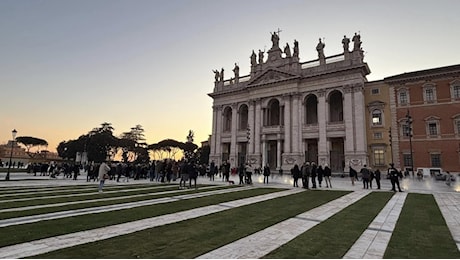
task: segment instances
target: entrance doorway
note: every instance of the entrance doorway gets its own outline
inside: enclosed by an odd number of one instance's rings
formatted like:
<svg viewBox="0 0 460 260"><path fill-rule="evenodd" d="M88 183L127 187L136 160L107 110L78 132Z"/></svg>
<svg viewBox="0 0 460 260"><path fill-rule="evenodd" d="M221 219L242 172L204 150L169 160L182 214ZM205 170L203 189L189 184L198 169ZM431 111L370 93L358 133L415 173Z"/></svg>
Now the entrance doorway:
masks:
<svg viewBox="0 0 460 260"><path fill-rule="evenodd" d="M305 161L308 162L315 162L315 164L318 164L318 144L317 139L307 139L306 142Z"/></svg>
<svg viewBox="0 0 460 260"><path fill-rule="evenodd" d="M270 169L276 169L277 165L276 166L277 160L277 141L275 140L273 141L268 141L267 144L267 162L269 165Z"/></svg>
<svg viewBox="0 0 460 260"><path fill-rule="evenodd" d="M330 141L331 148L330 153L330 167L332 172L340 172L340 173L344 171L345 164L344 147L344 139L342 138L331 138Z"/></svg>

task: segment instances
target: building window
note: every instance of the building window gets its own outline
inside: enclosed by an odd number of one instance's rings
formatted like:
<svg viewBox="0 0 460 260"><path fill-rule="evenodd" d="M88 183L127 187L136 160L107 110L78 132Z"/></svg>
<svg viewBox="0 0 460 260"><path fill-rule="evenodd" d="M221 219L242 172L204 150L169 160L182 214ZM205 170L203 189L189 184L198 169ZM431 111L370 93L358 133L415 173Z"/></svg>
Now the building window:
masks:
<svg viewBox="0 0 460 260"><path fill-rule="evenodd" d="M372 90L371 88L371 93L372 95L376 95L380 94L380 89L378 88L373 88Z"/></svg>
<svg viewBox="0 0 460 260"><path fill-rule="evenodd" d="M460 80L454 80L454 81L450 83L451 99L454 100L459 100L460 98Z"/></svg>
<svg viewBox="0 0 460 260"><path fill-rule="evenodd" d="M382 132L374 132L374 139L382 139Z"/></svg>
<svg viewBox="0 0 460 260"><path fill-rule="evenodd" d="M429 134L431 136L437 136L438 132L437 134L437 124L435 123L430 123L428 124Z"/></svg>
<svg viewBox="0 0 460 260"><path fill-rule="evenodd" d="M372 111L372 125L375 126L381 126L382 124L382 112L379 110L377 109Z"/></svg>
<svg viewBox="0 0 460 260"><path fill-rule="evenodd" d="M460 85L456 86L454 86L453 89L453 95L454 99L460 99Z"/></svg>
<svg viewBox="0 0 460 260"><path fill-rule="evenodd" d="M405 138L409 138L409 136L411 133L409 125L407 123L403 123L401 126L402 128L402 137Z"/></svg>
<svg viewBox="0 0 460 260"><path fill-rule="evenodd" d="M426 127L426 131L427 137L432 137L430 138L437 137L438 137L440 133L440 131L439 126L440 128L439 120L440 118L432 116L430 117L425 119Z"/></svg>
<svg viewBox="0 0 460 260"><path fill-rule="evenodd" d="M424 99L425 103L432 103L436 102L436 89L434 85L427 85L423 87L424 91L423 90Z"/></svg>
<svg viewBox="0 0 460 260"><path fill-rule="evenodd" d="M408 99L408 95L406 91L405 90L398 93L400 94L398 96L399 100L399 104L402 105L407 105L409 103Z"/></svg>
<svg viewBox="0 0 460 260"><path fill-rule="evenodd" d="M434 167L441 167L441 158L440 154L436 153L432 154L430 154L431 158L431 166Z"/></svg>
<svg viewBox="0 0 460 260"><path fill-rule="evenodd" d="M409 154L403 154L403 158L404 166L409 167L411 167L412 162L411 159L411 155Z"/></svg>
<svg viewBox="0 0 460 260"><path fill-rule="evenodd" d="M456 135L460 135L460 116L457 116L454 120L454 131Z"/></svg>
<svg viewBox="0 0 460 260"><path fill-rule="evenodd" d="M373 152L374 161L374 165L377 166L383 166L385 165L384 150L383 148L375 148Z"/></svg>

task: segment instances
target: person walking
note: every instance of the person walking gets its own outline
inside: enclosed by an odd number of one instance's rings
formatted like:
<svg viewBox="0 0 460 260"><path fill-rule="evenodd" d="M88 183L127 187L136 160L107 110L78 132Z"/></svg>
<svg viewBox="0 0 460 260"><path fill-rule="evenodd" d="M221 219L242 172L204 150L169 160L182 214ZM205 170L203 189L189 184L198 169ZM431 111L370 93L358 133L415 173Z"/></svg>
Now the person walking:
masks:
<svg viewBox="0 0 460 260"><path fill-rule="evenodd" d="M317 167L315 163L313 162L311 162L311 174L312 188L316 188L316 183L317 171Z"/></svg>
<svg viewBox="0 0 460 260"><path fill-rule="evenodd" d="M105 180L109 178L108 173L111 169L109 165L104 161L105 162L102 162L99 168L98 176L99 180L99 193L101 193L103 192L103 188L105 181Z"/></svg>
<svg viewBox="0 0 460 260"><path fill-rule="evenodd" d="M298 187L298 180L300 176L300 170L297 164L295 164L293 168L291 170L291 174L294 180L293 187Z"/></svg>
<svg viewBox="0 0 460 260"><path fill-rule="evenodd" d="M227 183L229 180L230 170L230 166L226 160L225 160L222 165L222 170L223 178Z"/></svg>
<svg viewBox="0 0 460 260"><path fill-rule="evenodd" d="M353 168L350 166L349 167L349 174L351 182L353 186L355 185L355 181L357 177L357 171Z"/></svg>
<svg viewBox="0 0 460 260"><path fill-rule="evenodd" d="M324 178L326 183L326 187L328 188L332 188L331 179L330 180L331 176L331 170L328 165L329 164L325 164L324 171L323 169L324 173Z"/></svg>
<svg viewBox="0 0 460 260"><path fill-rule="evenodd" d="M372 188L372 183L375 178L375 173L371 170L373 169L369 169L369 175L370 173L369 182L369 186L371 190Z"/></svg>
<svg viewBox="0 0 460 260"><path fill-rule="evenodd" d="M377 185L377 189L381 189L381 185L380 183L381 177L381 173L379 169L377 169L374 174L375 176L375 180Z"/></svg>
<svg viewBox="0 0 460 260"><path fill-rule="evenodd" d="M318 183L319 187L321 187L324 174L324 169L323 171L322 165L319 165L317 169L317 175Z"/></svg>
<svg viewBox="0 0 460 260"><path fill-rule="evenodd" d="M309 189L309 182L310 174L311 170L309 162L304 162L301 168L302 176L302 180L303 188L308 189Z"/></svg>
<svg viewBox="0 0 460 260"><path fill-rule="evenodd" d="M245 169L244 163L242 162L238 168L239 184L240 185L244 185Z"/></svg>
<svg viewBox="0 0 460 260"><path fill-rule="evenodd" d="M369 183L370 173L368 168L367 170L367 166L368 165L364 164L360 171L362 178L363 184L363 188L365 189L369 189Z"/></svg>
<svg viewBox="0 0 460 260"><path fill-rule="evenodd" d="M392 186L391 192L392 191L396 192L396 184L398 187L399 192L402 192L401 187L400 189L399 176L401 174L399 174L397 169L395 168L393 163L390 163L390 167L388 170L388 174L390 175L390 179Z"/></svg>
<svg viewBox="0 0 460 260"><path fill-rule="evenodd" d="M267 163L265 167L264 165L263 171L264 181L264 185L265 183L268 184L270 173L271 175L269 164Z"/></svg>

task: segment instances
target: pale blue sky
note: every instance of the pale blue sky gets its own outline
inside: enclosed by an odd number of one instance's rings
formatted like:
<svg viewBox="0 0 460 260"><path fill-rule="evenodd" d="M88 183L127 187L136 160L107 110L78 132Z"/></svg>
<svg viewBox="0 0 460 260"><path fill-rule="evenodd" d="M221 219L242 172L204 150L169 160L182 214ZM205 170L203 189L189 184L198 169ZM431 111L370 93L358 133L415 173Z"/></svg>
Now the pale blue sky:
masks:
<svg viewBox="0 0 460 260"><path fill-rule="evenodd" d="M240 75L249 74L249 58L252 51L271 47L270 33L280 28L280 46L289 43L292 49L294 38L299 42L301 62L318 58L315 49L319 37L325 38L325 56L337 54L342 51L341 39L346 34L350 39L355 32L360 32L366 61L372 72L367 78L371 81L402 73L456 64L460 62L460 36L458 27L460 23L460 1L451 0L427 1L420 0L404 1L270 1L158 0L154 1L58 0L1 0L0 5L0 84L1 88L0 119L0 144L11 138L11 130L16 127L19 136L32 136L45 139L50 143L49 150L54 150L60 141L74 139L105 122L111 122L117 136L137 124L143 125L148 144L168 138L184 141L189 129L195 130L195 143L203 142L211 133L212 99L206 95L213 90L214 75L211 70L225 68L226 79L233 75L232 71L235 61L240 65Z"/></svg>

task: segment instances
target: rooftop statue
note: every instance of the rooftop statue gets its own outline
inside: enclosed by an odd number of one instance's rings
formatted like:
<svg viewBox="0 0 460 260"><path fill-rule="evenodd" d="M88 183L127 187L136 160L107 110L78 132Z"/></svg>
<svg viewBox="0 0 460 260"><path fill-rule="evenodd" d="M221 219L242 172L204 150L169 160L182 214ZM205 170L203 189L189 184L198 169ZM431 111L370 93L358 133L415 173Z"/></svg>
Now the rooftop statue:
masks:
<svg viewBox="0 0 460 260"><path fill-rule="evenodd" d="M215 82L218 82L219 80L220 74L218 70L213 70L213 71L215 74Z"/></svg>
<svg viewBox="0 0 460 260"><path fill-rule="evenodd" d="M296 40L294 40L293 56L293 57L297 57L298 59L299 55L299 52L298 41Z"/></svg>
<svg viewBox="0 0 460 260"><path fill-rule="evenodd" d="M317 49L319 59L324 59L325 57L323 49L324 49L325 45L321 40L321 38L319 38L319 43L317 44L316 51Z"/></svg>
<svg viewBox="0 0 460 260"><path fill-rule="evenodd" d="M259 49L259 56L258 60L259 64L262 64L263 62L264 56L264 52Z"/></svg>
<svg viewBox="0 0 460 260"><path fill-rule="evenodd" d="M349 47L350 39L348 38L344 35L344 37L342 41L344 52L345 53L349 52Z"/></svg>
<svg viewBox="0 0 460 260"><path fill-rule="evenodd" d="M287 42L286 45L284 49L284 53L286 54L286 58L287 58L291 57L291 53L289 44Z"/></svg>
<svg viewBox="0 0 460 260"><path fill-rule="evenodd" d="M239 65L238 67L237 63L235 63L235 66L233 70L235 78L236 79L240 78L239 77Z"/></svg>
<svg viewBox="0 0 460 260"><path fill-rule="evenodd" d="M272 35L271 39L273 44L272 49L279 48L279 37L277 33L275 32L273 32Z"/></svg>
<svg viewBox="0 0 460 260"><path fill-rule="evenodd" d="M352 40L354 43L354 47L353 51L357 50L361 50L361 43L362 43L360 39L360 35L356 33L355 34L352 39Z"/></svg>
<svg viewBox="0 0 460 260"><path fill-rule="evenodd" d="M256 56L255 52L254 51L253 49L250 59L251 57L251 66L253 66L257 65Z"/></svg>

